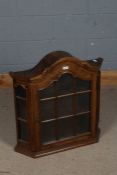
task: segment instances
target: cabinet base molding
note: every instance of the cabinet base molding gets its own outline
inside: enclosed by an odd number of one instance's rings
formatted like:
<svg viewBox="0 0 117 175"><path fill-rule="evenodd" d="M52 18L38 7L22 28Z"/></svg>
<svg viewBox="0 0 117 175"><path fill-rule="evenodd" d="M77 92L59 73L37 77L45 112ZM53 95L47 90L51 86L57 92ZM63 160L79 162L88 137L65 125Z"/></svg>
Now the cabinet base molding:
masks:
<svg viewBox="0 0 117 175"><path fill-rule="evenodd" d="M32 158L36 158L41 157L52 154L57 153L64 151L65 151L76 148L83 146L84 146L96 143L99 141L100 129L98 129L98 131L95 137L91 137L93 136L89 135L90 136L86 135L88 136L85 135L83 140L82 136L80 141L80 137L78 141L78 139L75 140L74 138L74 142L69 140L66 140L66 145L65 142L63 146L61 143L61 146L57 147L59 148L51 146L46 149L42 150L39 152L35 152L31 151L30 145L22 142L23 143L19 143L17 146L16 144L15 151L22 154L23 154ZM86 139L87 136L87 141Z"/></svg>

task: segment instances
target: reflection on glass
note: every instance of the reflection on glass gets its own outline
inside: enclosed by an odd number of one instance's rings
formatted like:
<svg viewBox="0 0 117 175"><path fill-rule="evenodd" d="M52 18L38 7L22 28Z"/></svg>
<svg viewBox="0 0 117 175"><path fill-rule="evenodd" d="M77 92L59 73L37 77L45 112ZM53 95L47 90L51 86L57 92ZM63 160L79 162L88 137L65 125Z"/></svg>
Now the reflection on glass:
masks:
<svg viewBox="0 0 117 175"><path fill-rule="evenodd" d="M76 91L79 91L77 92L85 90L90 90L91 89L91 85L90 81L86 80L82 80L78 78L76 78Z"/></svg>
<svg viewBox="0 0 117 175"><path fill-rule="evenodd" d="M84 93L82 94L78 94L76 99L77 113L85 112L90 111L90 93Z"/></svg>
<svg viewBox="0 0 117 175"><path fill-rule="evenodd" d="M49 100L45 101L41 101L40 104L40 110L41 120L46 120L54 118L54 100Z"/></svg>
<svg viewBox="0 0 117 175"><path fill-rule="evenodd" d="M57 107L58 117L61 117L67 115L71 115L73 113L72 108L72 96L67 96L69 97L62 97L57 99Z"/></svg>
<svg viewBox="0 0 117 175"><path fill-rule="evenodd" d="M58 122L58 126L59 130L58 128L59 132L59 138L62 139L73 136L73 130L72 123L72 119L70 118L65 118L63 119L59 119Z"/></svg>
<svg viewBox="0 0 117 175"><path fill-rule="evenodd" d="M48 87L44 89L39 91L39 95L40 99L47 98L55 96L55 83L52 83L52 84L48 86Z"/></svg>
<svg viewBox="0 0 117 175"><path fill-rule="evenodd" d="M26 141L28 140L28 134L27 123L21 122L23 121L18 121L19 137L18 135L19 140L20 139Z"/></svg>
<svg viewBox="0 0 117 175"><path fill-rule="evenodd" d="M47 144L53 141L56 141L56 139L62 140L63 139L69 138L76 135L90 131L90 127L89 114L84 114L84 112L86 113L90 111L90 102L91 92L86 92L86 91L91 89L90 85L91 85L90 81L84 80L78 79L80 78L75 78L71 75L67 73L65 73L55 82L50 85L46 88L38 91L39 105L39 112L40 112L39 116L41 119L41 138L42 144ZM85 92L81 92L81 91L85 91Z"/></svg>
<svg viewBox="0 0 117 175"><path fill-rule="evenodd" d="M59 79L56 84L57 94L58 95L60 95L70 93L73 91L73 79L74 79L72 75L66 73L62 75Z"/></svg>
<svg viewBox="0 0 117 175"><path fill-rule="evenodd" d="M89 115L87 114L84 115L76 116L76 120L75 118L76 124L76 134L80 134L88 132L90 132L90 122Z"/></svg>
<svg viewBox="0 0 117 175"><path fill-rule="evenodd" d="M16 98L16 108L17 116L21 118L26 119L26 115L27 117L26 112L26 101L18 98Z"/></svg>
<svg viewBox="0 0 117 175"><path fill-rule="evenodd" d="M19 85L20 86L15 87L15 95L17 96L24 97L25 99L26 95L26 89Z"/></svg>
<svg viewBox="0 0 117 175"><path fill-rule="evenodd" d="M42 127L41 132L41 139L42 143L45 143L50 142L56 140L55 135L55 123L53 122L48 122L46 123L42 123L41 129Z"/></svg>

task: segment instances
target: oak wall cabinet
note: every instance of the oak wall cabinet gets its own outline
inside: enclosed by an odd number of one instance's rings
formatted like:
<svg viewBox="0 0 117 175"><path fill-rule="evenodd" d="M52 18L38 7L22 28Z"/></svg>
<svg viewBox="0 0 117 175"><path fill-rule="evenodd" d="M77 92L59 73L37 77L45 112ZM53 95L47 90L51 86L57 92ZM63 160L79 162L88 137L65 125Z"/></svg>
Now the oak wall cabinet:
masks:
<svg viewBox="0 0 117 175"><path fill-rule="evenodd" d="M12 75L14 86L14 94L16 114L17 138L17 144L15 150L18 152L35 158L41 156L85 145L97 142L99 137L99 130L98 126L99 120L99 107L100 85L100 67L102 63L102 59L100 58L94 60L82 61L78 58L74 57L70 54L66 52L62 51L56 51L50 53L43 58L35 67L29 70L17 72L10 72L11 77Z"/></svg>

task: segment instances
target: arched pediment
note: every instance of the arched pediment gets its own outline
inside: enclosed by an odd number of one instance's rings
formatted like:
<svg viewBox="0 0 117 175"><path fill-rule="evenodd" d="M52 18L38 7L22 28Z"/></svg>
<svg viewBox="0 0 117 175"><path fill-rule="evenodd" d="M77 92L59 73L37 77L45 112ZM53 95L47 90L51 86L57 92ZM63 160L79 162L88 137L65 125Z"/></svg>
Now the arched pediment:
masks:
<svg viewBox="0 0 117 175"><path fill-rule="evenodd" d="M83 61L78 58L74 57L70 54L66 52L62 51L54 51L56 52L52 52L47 55L33 68L29 70L17 72L11 72L10 75L15 79L26 82L37 82L41 83L41 81L48 82L56 80L62 74L68 72L66 73L70 73L74 76L77 76L82 79L87 79L87 80L91 79L91 75L96 72L99 71L102 61L102 59L100 58L93 60Z"/></svg>
<svg viewBox="0 0 117 175"><path fill-rule="evenodd" d="M81 61L80 61L75 58L71 57L66 57L61 60L57 62L48 68L44 71L43 72L41 75L38 75L34 77L30 80L33 83L38 83L40 88L44 86L45 87L46 87L53 82L58 80L62 75L66 73L71 74L75 79L75 77L79 78L83 80L91 80L93 73L94 73L93 70L90 69L90 66L88 70L86 66L87 65L82 65Z"/></svg>

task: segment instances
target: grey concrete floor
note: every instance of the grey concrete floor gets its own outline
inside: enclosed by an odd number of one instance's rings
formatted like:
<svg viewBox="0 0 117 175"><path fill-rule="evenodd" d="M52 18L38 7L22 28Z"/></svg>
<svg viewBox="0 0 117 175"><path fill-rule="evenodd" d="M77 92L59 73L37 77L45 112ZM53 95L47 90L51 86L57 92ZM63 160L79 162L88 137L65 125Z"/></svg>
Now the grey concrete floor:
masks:
<svg viewBox="0 0 117 175"><path fill-rule="evenodd" d="M13 96L12 89L0 89L0 174L23 175L117 175L117 88L106 89L101 91L101 103L100 118L100 122L101 134L99 143L94 144L78 148L63 152L47 156L41 158L35 159L30 158L18 153L14 152L14 147L16 143L15 118L14 113Z"/></svg>

